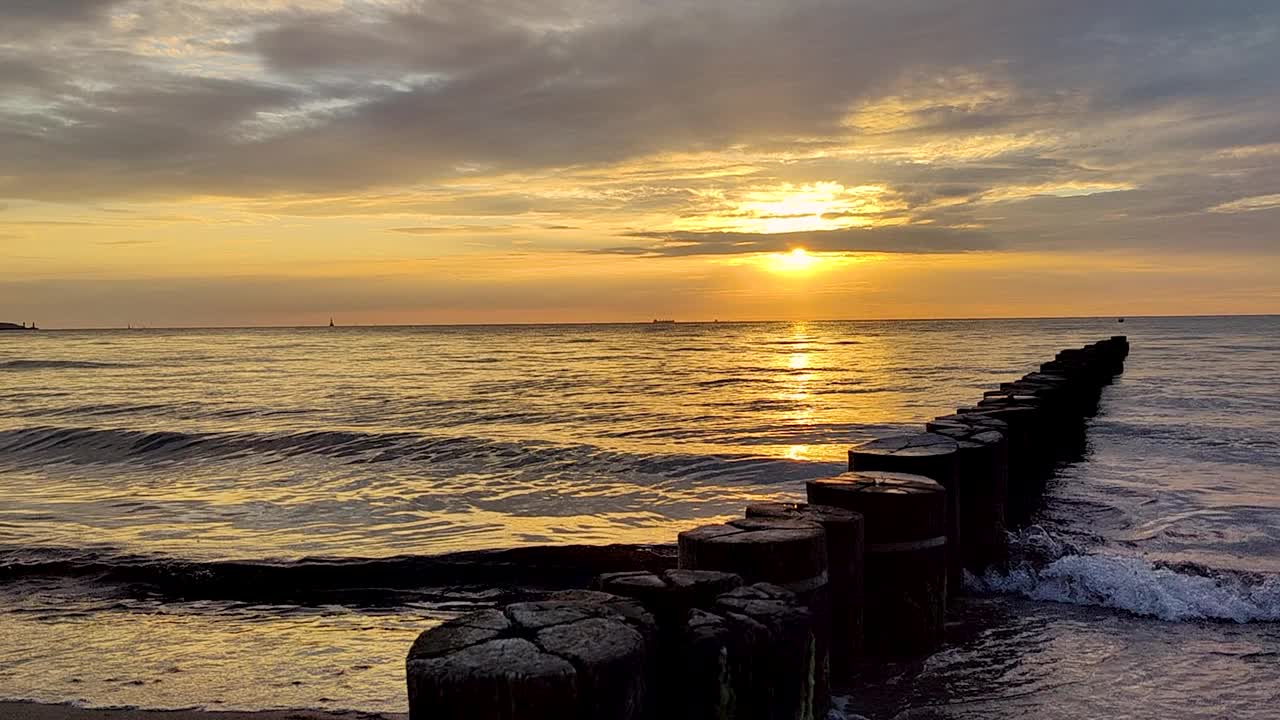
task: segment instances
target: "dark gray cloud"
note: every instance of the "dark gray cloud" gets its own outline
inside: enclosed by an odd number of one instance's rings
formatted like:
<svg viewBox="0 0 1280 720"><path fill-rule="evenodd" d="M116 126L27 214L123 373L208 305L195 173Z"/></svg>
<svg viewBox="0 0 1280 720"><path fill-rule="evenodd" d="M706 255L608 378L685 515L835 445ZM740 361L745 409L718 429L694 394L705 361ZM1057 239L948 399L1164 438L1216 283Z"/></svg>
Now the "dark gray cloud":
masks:
<svg viewBox="0 0 1280 720"><path fill-rule="evenodd" d="M36 42L56 43L71 34L93 31L104 26L114 8L124 5L129 0L0 0L0 55L4 54L6 44L12 43L21 45ZM9 72L0 66L0 88L4 87L3 77ZM41 57L35 64L46 64L45 58Z"/></svg>
<svg viewBox="0 0 1280 720"><path fill-rule="evenodd" d="M37 90L54 85L57 81L51 72L26 58L6 56L0 53L0 88L10 91Z"/></svg>
<svg viewBox="0 0 1280 720"><path fill-rule="evenodd" d="M48 23L52 24L82 22L98 19L112 6L121 4L124 0L2 0L0 4L0 18L5 21L5 25L21 23Z"/></svg>

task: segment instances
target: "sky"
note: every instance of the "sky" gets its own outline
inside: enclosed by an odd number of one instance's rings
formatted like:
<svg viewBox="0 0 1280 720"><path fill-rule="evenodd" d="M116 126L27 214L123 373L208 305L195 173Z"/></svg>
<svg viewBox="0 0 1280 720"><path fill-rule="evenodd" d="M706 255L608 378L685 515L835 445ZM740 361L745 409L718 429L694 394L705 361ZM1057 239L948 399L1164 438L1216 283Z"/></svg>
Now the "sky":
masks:
<svg viewBox="0 0 1280 720"><path fill-rule="evenodd" d="M35 321L46 327L338 324L882 318L1280 313L1280 4L1270 0L778 0L0 0L0 321Z"/></svg>

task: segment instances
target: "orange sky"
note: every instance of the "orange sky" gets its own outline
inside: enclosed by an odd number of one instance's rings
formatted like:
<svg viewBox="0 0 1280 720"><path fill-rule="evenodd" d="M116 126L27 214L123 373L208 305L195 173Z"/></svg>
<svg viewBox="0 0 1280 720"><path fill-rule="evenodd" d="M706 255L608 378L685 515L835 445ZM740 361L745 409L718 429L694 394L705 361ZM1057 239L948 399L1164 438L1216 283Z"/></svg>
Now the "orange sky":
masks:
<svg viewBox="0 0 1280 720"><path fill-rule="evenodd" d="M659 316L690 320L1260 313L1280 312L1280 154L1277 8L1265 2L1197 6L1170 13L1159 1L1021 8L1004 3L845 3L531 2L80 0L0 9L0 320L39 321L43 327L344 323L643 321Z"/></svg>

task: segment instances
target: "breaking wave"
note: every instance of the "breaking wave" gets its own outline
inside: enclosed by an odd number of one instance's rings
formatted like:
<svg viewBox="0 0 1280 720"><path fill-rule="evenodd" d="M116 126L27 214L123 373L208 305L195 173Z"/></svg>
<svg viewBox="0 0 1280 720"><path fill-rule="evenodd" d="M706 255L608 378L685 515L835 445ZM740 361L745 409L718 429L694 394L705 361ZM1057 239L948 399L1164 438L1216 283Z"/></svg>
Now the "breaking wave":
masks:
<svg viewBox="0 0 1280 720"><path fill-rule="evenodd" d="M990 570L981 577L967 576L969 587L978 592L1012 594L1036 600L1120 609L1137 615L1169 621L1209 620L1236 622L1280 622L1280 576L1221 570L1190 563L1162 564L1137 556L1087 553L1068 543L1055 539L1040 527L1033 527L1011 536L1011 562L1007 568Z"/></svg>

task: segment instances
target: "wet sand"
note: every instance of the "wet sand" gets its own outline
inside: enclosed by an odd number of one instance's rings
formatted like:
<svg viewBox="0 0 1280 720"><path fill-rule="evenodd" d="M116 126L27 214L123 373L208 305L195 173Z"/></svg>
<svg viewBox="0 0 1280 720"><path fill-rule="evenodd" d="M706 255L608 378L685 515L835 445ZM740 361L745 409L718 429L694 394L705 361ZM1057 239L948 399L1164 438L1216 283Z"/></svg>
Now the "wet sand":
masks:
<svg viewBox="0 0 1280 720"><path fill-rule="evenodd" d="M308 710L293 710L250 712L191 710L164 711L128 709L87 709L64 705L57 705L23 702L0 702L0 718L7 720L406 720L407 714L382 714L351 711L331 712Z"/></svg>

